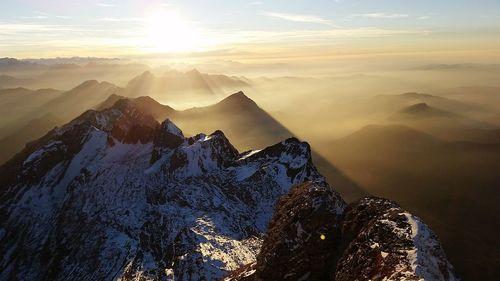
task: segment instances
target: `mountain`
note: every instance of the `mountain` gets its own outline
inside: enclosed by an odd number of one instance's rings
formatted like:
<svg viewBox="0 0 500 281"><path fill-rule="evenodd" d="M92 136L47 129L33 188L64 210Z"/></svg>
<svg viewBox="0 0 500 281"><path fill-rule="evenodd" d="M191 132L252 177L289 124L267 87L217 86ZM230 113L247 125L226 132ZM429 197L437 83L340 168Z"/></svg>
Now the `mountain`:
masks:
<svg viewBox="0 0 500 281"><path fill-rule="evenodd" d="M34 142L0 168L0 251L5 254L0 257L0 280L213 280L217 280L246 264L269 266L261 261L273 257L279 262L280 249L299 252L296 262L308 269L310 254L331 255L329 248L311 247L319 244L317 234L324 233L324 245L340 245L329 233L339 233L339 241L343 241L340 224L346 212L344 201L317 171L312 161L310 146L293 137L263 149L239 153L221 131L188 137L168 119L159 124L151 115L141 111L131 100L119 100L110 108L99 111L91 110ZM408 268L392 267L410 276L427 278L427 272L445 272L451 267L431 232L415 217L394 208L385 210L386 216L359 208L364 217L373 217L373 238L387 252ZM369 248L373 245L363 240L370 231L363 229L353 243ZM298 249L287 247L294 234L288 230L296 228ZM417 258L421 255L432 257L433 263L420 262ZM379 229L388 231L389 239L376 236ZM433 280L454 280L451 274L446 277L437 274ZM366 259L350 249L346 253L360 259ZM418 241L428 241L422 250ZM330 259L325 259L321 265L326 268ZM278 203L273 216L273 210L277 199Z"/></svg>
<svg viewBox="0 0 500 281"><path fill-rule="evenodd" d="M0 59L0 73L4 75L13 76L18 78L22 78L33 79L37 80L35 77L47 69L47 66L32 62L21 60L14 58L5 57ZM44 85L42 88L56 88L58 87ZM25 87L28 85L23 85L21 86Z"/></svg>
<svg viewBox="0 0 500 281"><path fill-rule="evenodd" d="M37 139L44 135L53 128L58 125L64 124L64 121L49 113L39 118L32 120L25 126L13 134L0 139L0 165L7 161L24 148L25 144Z"/></svg>
<svg viewBox="0 0 500 281"><path fill-rule="evenodd" d="M16 65L27 64L31 64L29 63L18 60L14 58L4 57L5 58L0 58L0 66Z"/></svg>
<svg viewBox="0 0 500 281"><path fill-rule="evenodd" d="M93 80L107 81L113 84L124 85L139 73L143 72L149 69L147 65L132 63L89 62L82 64L68 63L49 64L44 71L34 76L39 83L35 84L39 87L45 87L49 86L69 90L82 81Z"/></svg>
<svg viewBox="0 0 500 281"><path fill-rule="evenodd" d="M0 75L0 88L7 88L24 87L28 86L36 82L34 79L26 78L17 78L12 76L6 75Z"/></svg>
<svg viewBox="0 0 500 281"><path fill-rule="evenodd" d="M282 139L292 136L292 133L261 108L251 99L247 97L244 93L240 91L211 106L202 107L189 109L177 112L172 119L177 123L184 128L195 131L201 129L211 131L220 128L226 132L230 138L235 139L236 146L245 150L257 146L264 146Z"/></svg>
<svg viewBox="0 0 500 281"><path fill-rule="evenodd" d="M164 72L161 76L157 76L149 71L147 71L131 80L126 86L122 95L128 97L149 96L164 103L177 107L189 107L190 104L210 104L215 102L228 91L250 87L248 83L235 77L230 77L222 75L213 75L202 73L195 69L190 71L182 72L172 70ZM189 100L197 102L187 103Z"/></svg>
<svg viewBox="0 0 500 281"><path fill-rule="evenodd" d="M41 105L59 96L62 92L62 91L51 89L32 90L24 88L13 88L9 89L0 89L0 110L2 113L2 117L0 120L0 137L7 135L13 132L5 129L14 123L18 119L25 115L27 115ZM20 128L18 127L14 129Z"/></svg>
<svg viewBox="0 0 500 281"><path fill-rule="evenodd" d="M14 58L4 57L5 58L0 58L0 72L5 72L22 70L26 68L33 68L42 67L37 64L31 62L20 60Z"/></svg>
<svg viewBox="0 0 500 281"><path fill-rule="evenodd" d="M147 113L151 115L157 120L163 120L167 118L171 118L176 114L176 110L169 106L161 104L155 100L148 96L144 96L130 99L116 94L112 94L103 102L94 107L94 109L99 110L103 110L111 107L118 101L123 99L127 99L134 103L134 105L142 111Z"/></svg>
<svg viewBox="0 0 500 281"><path fill-rule="evenodd" d="M411 110L411 107L420 104L420 107L424 107L424 104L430 107L455 113L457 112L461 114L481 112L485 108L480 105L472 103L459 101L428 94L416 93L404 93L397 95L378 95L373 97L361 99L344 104L333 104L331 105L335 111L335 116L353 119L379 118L381 120L386 119L398 111Z"/></svg>
<svg viewBox="0 0 500 281"><path fill-rule="evenodd" d="M25 143L46 133L42 128L51 128L68 122L96 104L106 100L109 96L120 89L114 85L106 82L99 82L95 80L89 80L66 92L62 92L50 89L45 89L34 91L21 88L10 90L0 90L0 97L4 103L0 103L1 108L12 115L5 118L5 124L0 130L0 138L18 136L14 138L22 142L9 147L22 147ZM22 131L31 123L39 122L44 119L42 127L30 129L28 134ZM0 158L6 159L7 156L0 154ZM26 136L26 139L19 138L19 136ZM19 151L11 151L10 155ZM8 92L4 95L1 94L4 91ZM50 116L55 118L44 118Z"/></svg>
<svg viewBox="0 0 500 281"><path fill-rule="evenodd" d="M441 110L437 108L432 107L425 103L418 103L413 105L406 107L397 112L393 118L406 118L411 119L415 118L416 119L427 118L450 117L457 117L458 115L447 111Z"/></svg>
<svg viewBox="0 0 500 281"><path fill-rule="evenodd" d="M495 266L499 256L494 249L500 247L496 234L500 227L492 222L500 220L500 209L496 203L499 193L496 187L500 185L500 176L498 172L498 164L500 160L500 145L463 142L455 142L445 141L421 131L403 125L371 125L363 128L349 136L318 146L319 152L344 172L346 176L364 188L370 194L395 200L410 211L419 214L439 236L450 260L454 264L459 276L467 280L496 280L499 276Z"/></svg>
<svg viewBox="0 0 500 281"><path fill-rule="evenodd" d="M371 197L361 199L346 206L331 188L313 183L306 183L295 187L279 201L255 263L249 264L233 272L223 280L228 281L306 280L339 280L343 281L360 280L458 280L435 234L421 219L406 211L394 202L384 199Z"/></svg>
<svg viewBox="0 0 500 281"><path fill-rule="evenodd" d="M433 136L403 125L382 125L372 124L366 126L355 132L345 137L335 141L334 145L349 147L354 147L357 149L361 149L364 147L369 148L373 145L377 145L389 148L398 148L402 146L409 149L420 147L432 147L440 145L442 141Z"/></svg>
<svg viewBox="0 0 500 281"><path fill-rule="evenodd" d="M465 141L481 143L500 143L500 135L498 134L499 128L485 122L478 121L462 115L440 109L430 106L425 103L420 103L403 108L388 118L390 123L394 123L403 124L450 141Z"/></svg>
<svg viewBox="0 0 500 281"><path fill-rule="evenodd" d="M6 76L15 77L15 81L12 78L6 77L11 85L10 87L49 88L54 88L68 90L77 84L87 80L101 80L108 81L115 84L123 85L138 74L150 69L147 65L132 63L110 59L94 58L78 58L63 58L22 60L11 58L0 58L0 73ZM0 87L2 87L2 79L0 79Z"/></svg>
<svg viewBox="0 0 500 281"><path fill-rule="evenodd" d="M40 106L38 110L40 112L48 113L50 112L65 119L70 119L74 118L89 108L98 103L103 101L112 94L120 89L116 86L107 82L99 82L96 80L88 80L68 91L63 93L58 97Z"/></svg>
<svg viewBox="0 0 500 281"><path fill-rule="evenodd" d="M398 95L380 95L373 98L371 100L373 108L384 108L388 109L392 108L392 111L394 111L405 106L408 106L420 103L424 103L428 105L448 111L455 112L461 112L480 111L482 110L482 106L472 103L464 102L428 94L410 92Z"/></svg>
<svg viewBox="0 0 500 281"><path fill-rule="evenodd" d="M23 61L28 62L42 64L47 65L70 64L89 64L94 63L94 64L106 62L119 62L123 59L115 58L93 57L84 57L74 56L72 57L65 57L45 58L23 59Z"/></svg>
<svg viewBox="0 0 500 281"><path fill-rule="evenodd" d="M55 115L64 120L68 121L76 117L88 109L93 107L94 105L107 99L112 94L120 90L118 87L108 82L99 82L96 80L88 80L70 90L65 92L43 104L40 105L28 114L32 116L41 116L50 113Z"/></svg>
<svg viewBox="0 0 500 281"><path fill-rule="evenodd" d="M449 99L427 94L413 93L405 93L394 95L385 95L353 97L345 101L333 100L326 94L320 100L309 101L306 95L301 95L304 99L293 102L294 106L299 105L294 111L287 110L283 105L282 113L276 116L292 128L296 132L304 131L312 137L311 142L324 142L343 137L369 124L378 124L397 123L410 126L398 120L409 121L407 115L412 116L412 113L404 114L405 109L410 110L413 105L424 104L433 109L445 111L475 120L487 120L483 117L486 108L477 104ZM324 128L328 128L328 134L324 134ZM317 118L318 112L321 112L321 118ZM298 109L302 114L295 114ZM276 101L277 105L273 107L279 106L280 102ZM346 95L339 92L339 96ZM491 129L490 126L483 129ZM272 108L273 104L267 107ZM475 122L484 124L485 122Z"/></svg>

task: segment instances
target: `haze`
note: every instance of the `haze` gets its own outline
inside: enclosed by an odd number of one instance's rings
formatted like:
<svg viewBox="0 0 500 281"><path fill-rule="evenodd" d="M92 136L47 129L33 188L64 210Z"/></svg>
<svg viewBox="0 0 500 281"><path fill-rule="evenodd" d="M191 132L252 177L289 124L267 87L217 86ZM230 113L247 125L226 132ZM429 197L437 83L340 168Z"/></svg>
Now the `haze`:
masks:
<svg viewBox="0 0 500 281"><path fill-rule="evenodd" d="M451 260L464 280L499 280L500 246L496 233L500 231L498 199L500 183L500 68L500 0L464 1L394 1L390 0L252 1L58 1L25 0L0 2L0 58L0 94L0 164L5 163L28 143L43 136L54 127L63 125L87 110L107 108L121 98L135 99L158 120L170 117L188 134L222 129L240 151L265 147L292 135L310 143L321 171L349 201L368 194L394 199L426 220L438 234Z"/></svg>

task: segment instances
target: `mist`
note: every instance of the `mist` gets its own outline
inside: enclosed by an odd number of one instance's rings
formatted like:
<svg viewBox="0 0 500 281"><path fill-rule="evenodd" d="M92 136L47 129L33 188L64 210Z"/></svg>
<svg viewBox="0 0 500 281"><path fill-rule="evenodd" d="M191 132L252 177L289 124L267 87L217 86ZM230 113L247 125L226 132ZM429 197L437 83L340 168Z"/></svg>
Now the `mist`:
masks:
<svg viewBox="0 0 500 281"><path fill-rule="evenodd" d="M0 108L5 115L0 124L1 161L6 162L31 141L38 139L54 128L70 121L87 110L98 110L112 106L118 100L124 98L136 100L159 121L169 118L181 127L186 135L222 130L240 152L263 148L290 137L297 137L309 143L320 170L347 200L354 200L366 194L381 196L395 200L424 218L438 233L452 261L462 276L477 276L476 268L481 267L485 278L494 274L488 265L496 261L490 245L498 244L494 235L498 227L481 227L489 221L498 221L499 211L495 203L500 181L497 171L500 155L500 82L496 78L500 73L498 65L479 62L449 64L416 62L409 59L389 65L385 61L376 66L373 60L365 66L351 62L350 68L342 69L346 61L327 72L312 61L310 75L304 74L303 65L261 65L238 71L203 72L210 68L215 69L215 64L197 63L181 65L162 61L149 65L145 61L64 63L39 64L35 62L21 62L14 66L3 66L0 93ZM462 245L464 240L473 241L474 247ZM251 75L257 68L263 75Z"/></svg>

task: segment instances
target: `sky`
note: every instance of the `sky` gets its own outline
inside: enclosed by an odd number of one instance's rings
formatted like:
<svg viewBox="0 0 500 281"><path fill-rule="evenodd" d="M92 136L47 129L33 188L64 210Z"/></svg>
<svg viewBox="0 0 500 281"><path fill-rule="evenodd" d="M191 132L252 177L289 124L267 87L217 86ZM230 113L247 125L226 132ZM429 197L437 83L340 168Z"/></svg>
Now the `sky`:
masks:
<svg viewBox="0 0 500 281"><path fill-rule="evenodd" d="M289 0L259 1L245 0L197 1L191 0L173 1L103 0L69 1L64 0L0 0L0 58L5 56L23 58L67 56L140 57L169 57L244 56L251 53L254 58L294 57L342 54L357 55L367 53L422 52L438 51L443 49L458 52L497 54L500 38L500 0L322 0Z"/></svg>

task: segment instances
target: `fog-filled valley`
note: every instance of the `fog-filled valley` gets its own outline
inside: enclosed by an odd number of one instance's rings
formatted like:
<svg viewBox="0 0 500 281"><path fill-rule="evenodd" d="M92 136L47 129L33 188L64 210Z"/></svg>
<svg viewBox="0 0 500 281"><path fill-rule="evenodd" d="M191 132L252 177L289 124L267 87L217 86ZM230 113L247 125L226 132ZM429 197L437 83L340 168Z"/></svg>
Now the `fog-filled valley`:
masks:
<svg viewBox="0 0 500 281"><path fill-rule="evenodd" d="M384 70L359 68L319 75L259 75L225 72L206 72L204 66L191 65L178 69L173 66L117 61L32 61L0 58L0 162L4 164L27 145L89 110L100 110L111 107L120 99L129 99L160 122L168 118L180 127L186 136L222 130L240 152L252 149L262 149L293 135L311 145L314 160L319 169L348 202L367 194L385 197L397 201L404 207L422 217L438 234L451 261L464 280L493 280L498 277L500 243L496 237L500 227L500 211L497 202L500 192L500 79L500 66L492 64L417 64Z"/></svg>

